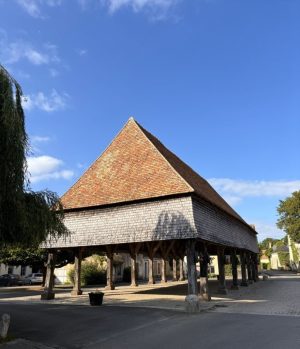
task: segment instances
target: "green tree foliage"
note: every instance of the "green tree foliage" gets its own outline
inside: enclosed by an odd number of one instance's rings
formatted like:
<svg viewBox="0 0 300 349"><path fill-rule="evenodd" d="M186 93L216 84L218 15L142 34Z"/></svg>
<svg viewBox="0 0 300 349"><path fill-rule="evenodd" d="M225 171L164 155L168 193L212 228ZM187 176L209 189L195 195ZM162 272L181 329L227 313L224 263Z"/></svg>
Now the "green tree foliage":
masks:
<svg viewBox="0 0 300 349"><path fill-rule="evenodd" d="M260 254L262 255L264 254L270 258L273 251L273 249L272 247L280 240L271 238L267 238L262 241L262 242L258 244L259 246Z"/></svg>
<svg viewBox="0 0 300 349"><path fill-rule="evenodd" d="M30 184L26 174L27 167L26 156L28 153L28 138L25 129L25 119L22 107L22 91L20 86L9 74L0 64L0 246L14 245L23 246L36 246L48 236L55 238L69 233L63 223L63 209L58 197L55 193L49 191L33 192L30 188Z"/></svg>
<svg viewBox="0 0 300 349"><path fill-rule="evenodd" d="M289 235L292 240L296 242L300 242L300 191L296 191L289 197L284 200L280 200L280 203L277 209L279 216L277 223L278 228L282 229Z"/></svg>
<svg viewBox="0 0 300 349"><path fill-rule="evenodd" d="M13 265L17 266L19 265L35 267L42 267L46 259L46 251L41 249L31 248L27 248L27 249L19 247L7 247L0 250L0 263L8 265Z"/></svg>
<svg viewBox="0 0 300 349"><path fill-rule="evenodd" d="M43 268L47 260L47 252L45 249L35 248L27 248L12 246L7 247L3 247L0 251L0 263L8 265L18 265L35 267L39 269ZM70 250L58 250L56 256L56 268L62 267L67 264L74 262L74 253Z"/></svg>

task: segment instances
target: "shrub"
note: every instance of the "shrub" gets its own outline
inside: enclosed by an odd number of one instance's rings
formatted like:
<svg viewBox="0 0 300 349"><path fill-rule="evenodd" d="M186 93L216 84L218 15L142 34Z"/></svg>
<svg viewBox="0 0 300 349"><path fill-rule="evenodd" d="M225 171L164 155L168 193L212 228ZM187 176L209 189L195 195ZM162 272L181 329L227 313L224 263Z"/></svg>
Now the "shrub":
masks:
<svg viewBox="0 0 300 349"><path fill-rule="evenodd" d="M225 267L225 276L231 276L232 274L232 265L230 264L226 264Z"/></svg>
<svg viewBox="0 0 300 349"><path fill-rule="evenodd" d="M104 271L99 267L98 263L88 261L84 261L82 264L81 271L81 285L85 285L83 286L89 285L106 284L106 271ZM74 284L74 266L72 266L69 271L68 273L68 277L71 283Z"/></svg>

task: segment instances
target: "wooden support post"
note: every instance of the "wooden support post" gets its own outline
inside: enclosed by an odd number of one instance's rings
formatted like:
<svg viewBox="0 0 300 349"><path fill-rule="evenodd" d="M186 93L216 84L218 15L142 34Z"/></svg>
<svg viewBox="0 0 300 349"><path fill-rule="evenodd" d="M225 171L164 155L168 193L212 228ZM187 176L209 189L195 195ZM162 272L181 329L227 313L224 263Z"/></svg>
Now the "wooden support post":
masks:
<svg viewBox="0 0 300 349"><path fill-rule="evenodd" d="M149 255L149 273L148 284L155 284L155 282L153 270L154 260L153 255L151 258Z"/></svg>
<svg viewBox="0 0 300 349"><path fill-rule="evenodd" d="M196 295L198 294L198 290L196 282L196 266L195 245L195 240L191 239L190 239L188 240L187 241L187 264L188 284L188 295Z"/></svg>
<svg viewBox="0 0 300 349"><path fill-rule="evenodd" d="M188 239L186 242L187 267L188 281L188 294L185 299L185 304L186 310L188 313L192 313L199 312L199 304L198 291L196 279L196 263L195 244L195 240L193 239Z"/></svg>
<svg viewBox="0 0 300 349"><path fill-rule="evenodd" d="M74 283L72 291L71 290L71 295L74 296L82 295L81 284L81 270L82 252L82 248L80 247L78 248L76 248L74 252L75 256L74 265Z"/></svg>
<svg viewBox="0 0 300 349"><path fill-rule="evenodd" d="M166 283L167 281L166 270L167 260L164 258L162 258L161 263L161 281Z"/></svg>
<svg viewBox="0 0 300 349"><path fill-rule="evenodd" d="M218 258L219 276L219 281L218 290L218 294L227 294L227 291L225 281L225 267L224 269L225 262L224 247L220 247L222 246L218 247Z"/></svg>
<svg viewBox="0 0 300 349"><path fill-rule="evenodd" d="M114 252L112 246L108 246L106 247L107 253L107 283L105 289L108 290L114 290L115 288L115 287L113 279L113 260Z"/></svg>
<svg viewBox="0 0 300 349"><path fill-rule="evenodd" d="M241 269L242 279L240 285L241 286L246 286L244 287L248 286L248 284L246 274L246 261L245 252L243 251L240 252L241 265Z"/></svg>
<svg viewBox="0 0 300 349"><path fill-rule="evenodd" d="M179 259L179 281L184 281L185 279L183 265L183 257Z"/></svg>
<svg viewBox="0 0 300 349"><path fill-rule="evenodd" d="M160 241L156 243L147 243L148 254L149 260L149 273L148 284L155 284L155 281L153 268L154 262L154 257L157 251L160 247L161 243L161 241Z"/></svg>
<svg viewBox="0 0 300 349"><path fill-rule="evenodd" d="M200 298L203 300L208 301L212 300L209 292L208 281L208 265L210 261L210 257L208 254L206 246L205 246L203 252L200 252Z"/></svg>
<svg viewBox="0 0 300 349"><path fill-rule="evenodd" d="M237 260L236 249L232 249L231 256L232 274L232 282L231 289L233 290L237 290L239 289L238 282L237 263Z"/></svg>
<svg viewBox="0 0 300 349"><path fill-rule="evenodd" d="M241 251L240 253L241 265L241 269L242 279L240 285L243 286L248 286L247 275L247 268L246 270L247 265L246 260L246 256L245 251Z"/></svg>
<svg viewBox="0 0 300 349"><path fill-rule="evenodd" d="M254 263L255 277L256 281L259 281L258 268L258 255L256 254L254 254Z"/></svg>
<svg viewBox="0 0 300 349"><path fill-rule="evenodd" d="M168 240L168 242L166 241L160 246L162 258L161 269L161 281L163 282L167 282L166 268L168 261L168 257L170 252L174 245L175 241L173 239L170 243Z"/></svg>
<svg viewBox="0 0 300 349"><path fill-rule="evenodd" d="M136 258L136 254L132 254L131 257L131 286L136 286L134 287L138 286L137 281L136 275L137 273Z"/></svg>
<svg viewBox="0 0 300 349"><path fill-rule="evenodd" d="M248 284L252 284L253 282L252 268L251 263L251 259L249 253L247 253L246 258L247 270L248 280Z"/></svg>
<svg viewBox="0 0 300 349"><path fill-rule="evenodd" d="M141 246L141 243L134 243L129 245L131 261L131 286L134 287L138 286L137 279L137 265L136 260L138 252Z"/></svg>
<svg viewBox="0 0 300 349"><path fill-rule="evenodd" d="M53 290L54 284L54 279L55 259L55 253L53 252L49 252L46 267L47 268L46 272L46 276L44 289L42 294L41 295L41 299L44 300L50 300L55 298L55 294Z"/></svg>
<svg viewBox="0 0 300 349"><path fill-rule="evenodd" d="M252 280L255 282L259 281L258 280L258 273L256 276L256 258L254 253L252 253L250 254L251 268Z"/></svg>
<svg viewBox="0 0 300 349"><path fill-rule="evenodd" d="M173 281L177 281L177 261L175 257L173 259Z"/></svg>

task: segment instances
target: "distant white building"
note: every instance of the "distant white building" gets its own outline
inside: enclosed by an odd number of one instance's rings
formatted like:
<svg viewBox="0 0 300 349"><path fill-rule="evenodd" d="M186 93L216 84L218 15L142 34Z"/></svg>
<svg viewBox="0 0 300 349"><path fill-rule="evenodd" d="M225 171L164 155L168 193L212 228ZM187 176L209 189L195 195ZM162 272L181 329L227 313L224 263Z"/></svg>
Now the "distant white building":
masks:
<svg viewBox="0 0 300 349"><path fill-rule="evenodd" d="M14 266L2 264L0 264L0 275L7 274L16 274L22 276L26 276L31 273L32 273L32 268L28 266Z"/></svg>

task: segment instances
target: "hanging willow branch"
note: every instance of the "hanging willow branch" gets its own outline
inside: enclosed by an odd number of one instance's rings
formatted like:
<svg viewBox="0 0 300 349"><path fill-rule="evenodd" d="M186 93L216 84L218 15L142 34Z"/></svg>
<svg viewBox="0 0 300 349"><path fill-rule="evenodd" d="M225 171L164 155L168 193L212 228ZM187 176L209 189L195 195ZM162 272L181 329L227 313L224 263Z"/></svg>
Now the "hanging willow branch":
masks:
<svg viewBox="0 0 300 349"><path fill-rule="evenodd" d="M47 190L39 192L33 192L30 188L29 182L26 178L26 174L27 166L26 157L28 150L28 138L25 129L25 119L22 104L22 90L20 86L7 71L4 67L0 65L0 246L11 245L37 245L43 241L48 237L58 237L69 233L63 223L63 211L58 196L54 193Z"/></svg>

